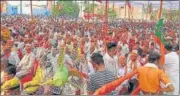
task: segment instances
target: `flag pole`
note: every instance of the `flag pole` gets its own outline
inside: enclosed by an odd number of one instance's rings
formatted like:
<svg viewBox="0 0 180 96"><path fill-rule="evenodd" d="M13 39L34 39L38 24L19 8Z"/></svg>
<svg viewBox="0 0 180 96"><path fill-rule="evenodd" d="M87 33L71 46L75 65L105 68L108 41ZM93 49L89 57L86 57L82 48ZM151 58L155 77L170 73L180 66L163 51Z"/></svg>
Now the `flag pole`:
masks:
<svg viewBox="0 0 180 96"><path fill-rule="evenodd" d="M30 4L31 16L31 20L33 20L33 16L32 7L32 0L30 0Z"/></svg>
<svg viewBox="0 0 180 96"><path fill-rule="evenodd" d="M158 15L158 19L160 19L162 14L162 6L163 0L161 0L160 3L160 10Z"/></svg>
<svg viewBox="0 0 180 96"><path fill-rule="evenodd" d="M149 13L149 0L148 1L148 5L146 15L146 21Z"/></svg>
<svg viewBox="0 0 180 96"><path fill-rule="evenodd" d="M22 0L20 0L20 14L22 14Z"/></svg>
<svg viewBox="0 0 180 96"><path fill-rule="evenodd" d="M94 12L94 0L93 1L93 16L92 14L93 18L92 17L93 21L93 25L94 23L94 15L95 17Z"/></svg>
<svg viewBox="0 0 180 96"><path fill-rule="evenodd" d="M179 41L179 46L180 48L180 40L179 40L180 36L180 0L179 1L179 13L178 11L179 15L178 18L179 16L179 33L178 31L179 35L178 39Z"/></svg>
<svg viewBox="0 0 180 96"><path fill-rule="evenodd" d="M127 0L125 3L125 17L123 18L126 18L126 4Z"/></svg>
<svg viewBox="0 0 180 96"><path fill-rule="evenodd" d="M108 0L106 0L105 15L105 37L107 35L108 27Z"/></svg>
<svg viewBox="0 0 180 96"><path fill-rule="evenodd" d="M127 1L128 9L128 19L130 19L130 12L129 1Z"/></svg>
<svg viewBox="0 0 180 96"><path fill-rule="evenodd" d="M160 46L160 51L161 55L160 62L161 65L164 65L165 58L165 54L164 50L165 52L164 47L164 45L161 41ZM161 0L160 3L160 10L158 16L158 21L161 17L162 13L162 8L163 0Z"/></svg>

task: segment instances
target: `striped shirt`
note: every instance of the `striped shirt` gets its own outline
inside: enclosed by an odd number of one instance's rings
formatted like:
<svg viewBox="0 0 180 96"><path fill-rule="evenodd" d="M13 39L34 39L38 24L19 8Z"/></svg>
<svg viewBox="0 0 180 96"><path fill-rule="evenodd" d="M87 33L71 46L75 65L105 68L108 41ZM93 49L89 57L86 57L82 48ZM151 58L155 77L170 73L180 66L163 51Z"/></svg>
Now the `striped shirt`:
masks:
<svg viewBox="0 0 180 96"><path fill-rule="evenodd" d="M107 70L101 71L99 71L90 75L89 81L87 85L87 90L91 92L95 92L97 89L101 87L107 83L111 82L111 81L115 80L115 74L114 76L113 72L110 71L106 69Z"/></svg>

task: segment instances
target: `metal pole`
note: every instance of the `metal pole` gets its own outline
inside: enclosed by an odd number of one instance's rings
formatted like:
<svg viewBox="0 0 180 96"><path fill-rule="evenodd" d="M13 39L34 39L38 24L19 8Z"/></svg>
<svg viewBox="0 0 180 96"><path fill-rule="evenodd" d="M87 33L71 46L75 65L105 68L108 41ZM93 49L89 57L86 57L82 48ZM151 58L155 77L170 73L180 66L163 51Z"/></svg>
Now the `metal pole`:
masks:
<svg viewBox="0 0 180 96"><path fill-rule="evenodd" d="M178 40L179 40L179 47L180 47L180 41L179 38L180 38L180 0L179 0L179 12L178 13L179 13L179 32L178 32L179 34ZM179 91L180 92L180 91ZM179 94L180 94L180 93Z"/></svg>
<svg viewBox="0 0 180 96"><path fill-rule="evenodd" d="M127 1L128 9L128 19L130 19L130 12L129 1Z"/></svg>
<svg viewBox="0 0 180 96"><path fill-rule="evenodd" d="M88 0L88 22L87 26L88 24L87 28L88 26L88 32L89 30L89 24L90 14L90 10L89 5L90 7L89 2Z"/></svg>
<svg viewBox="0 0 180 96"><path fill-rule="evenodd" d="M144 3L142 6L142 11L141 18L143 21L144 17Z"/></svg>
<svg viewBox="0 0 180 96"><path fill-rule="evenodd" d="M105 36L107 34L108 28L108 0L106 0L105 15Z"/></svg>
<svg viewBox="0 0 180 96"><path fill-rule="evenodd" d="M20 14L22 14L22 0L20 2Z"/></svg>
<svg viewBox="0 0 180 96"><path fill-rule="evenodd" d="M126 18L126 6L127 0L125 3L125 17L123 18Z"/></svg>
<svg viewBox="0 0 180 96"><path fill-rule="evenodd" d="M180 46L180 39L179 41L180 35L180 0L179 1L179 11L178 9L179 13L178 11L179 15L178 13L179 17L178 15L179 19L179 23L178 21L179 25L179 33L178 31L179 35L178 33L179 37L178 36L179 44L179 48ZM179 53L179 57L180 58L180 55ZM179 58L179 61L180 61L180 59ZM179 93L180 95L180 90ZM180 74L180 71L179 72Z"/></svg>
<svg viewBox="0 0 180 96"><path fill-rule="evenodd" d="M148 1L148 5L146 15L146 19L147 21L147 17L149 13L149 0Z"/></svg>
<svg viewBox="0 0 180 96"><path fill-rule="evenodd" d="M32 0L30 0L30 4L31 16L31 20L33 20L33 16L32 5Z"/></svg>
<svg viewBox="0 0 180 96"><path fill-rule="evenodd" d="M119 16L118 17L120 18L121 6L119 8Z"/></svg>
<svg viewBox="0 0 180 96"><path fill-rule="evenodd" d="M94 0L93 1L93 16L92 14L93 18L92 16L93 22L94 25Z"/></svg>

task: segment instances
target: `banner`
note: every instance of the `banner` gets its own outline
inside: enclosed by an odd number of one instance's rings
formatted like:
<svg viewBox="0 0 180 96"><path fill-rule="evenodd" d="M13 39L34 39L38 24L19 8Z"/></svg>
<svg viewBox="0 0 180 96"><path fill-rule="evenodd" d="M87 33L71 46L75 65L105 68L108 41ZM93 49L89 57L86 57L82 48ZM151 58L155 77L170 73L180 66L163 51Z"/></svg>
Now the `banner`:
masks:
<svg viewBox="0 0 180 96"><path fill-rule="evenodd" d="M7 2L8 1L1 1L1 8L0 12L5 13L6 12Z"/></svg>

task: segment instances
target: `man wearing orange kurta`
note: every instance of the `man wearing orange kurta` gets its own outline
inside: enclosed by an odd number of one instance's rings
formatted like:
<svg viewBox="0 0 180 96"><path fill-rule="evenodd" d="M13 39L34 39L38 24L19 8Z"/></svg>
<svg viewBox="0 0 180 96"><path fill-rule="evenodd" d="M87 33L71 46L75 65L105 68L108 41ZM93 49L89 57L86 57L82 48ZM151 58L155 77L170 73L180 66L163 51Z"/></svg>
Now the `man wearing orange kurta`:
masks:
<svg viewBox="0 0 180 96"><path fill-rule="evenodd" d="M148 63L143 67L139 67L137 70L138 78L140 87L144 95L151 95L160 94L162 92L169 92L174 91L174 88L169 78L163 71L158 68L158 67L160 56L157 52L154 52L150 53L148 60L149 58L149 63ZM161 88L160 86L160 82L161 82L166 85L166 88Z"/></svg>

